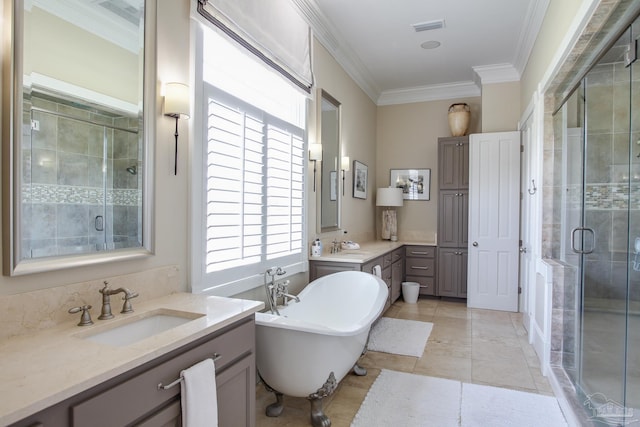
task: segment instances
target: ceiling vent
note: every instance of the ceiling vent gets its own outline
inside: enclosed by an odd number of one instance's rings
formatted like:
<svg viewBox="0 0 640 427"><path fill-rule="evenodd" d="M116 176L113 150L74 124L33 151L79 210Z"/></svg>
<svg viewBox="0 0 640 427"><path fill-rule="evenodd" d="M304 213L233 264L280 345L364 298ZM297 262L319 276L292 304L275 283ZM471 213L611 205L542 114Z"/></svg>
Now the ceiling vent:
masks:
<svg viewBox="0 0 640 427"><path fill-rule="evenodd" d="M445 23L444 19L440 19L440 20L431 21L422 23L412 24L413 29L414 28L415 32L420 32L444 28Z"/></svg>

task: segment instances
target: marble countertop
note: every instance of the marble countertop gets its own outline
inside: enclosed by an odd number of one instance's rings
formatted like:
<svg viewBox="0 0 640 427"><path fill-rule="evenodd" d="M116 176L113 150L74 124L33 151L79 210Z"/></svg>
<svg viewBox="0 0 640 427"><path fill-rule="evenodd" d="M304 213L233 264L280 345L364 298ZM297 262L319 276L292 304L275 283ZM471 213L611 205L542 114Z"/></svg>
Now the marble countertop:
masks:
<svg viewBox="0 0 640 427"><path fill-rule="evenodd" d="M115 318L104 321L94 319L94 326L77 327L80 315L72 321L47 330L6 340L0 343L0 425L10 424L62 401L72 396L154 359L182 346L253 314L265 307L263 302L183 293L177 293L145 302L133 300L135 313L121 314L114 310ZM78 335L85 335L93 328L104 329L109 322L115 324L128 318L159 309L179 310L204 315L198 318L125 347L114 347L83 339ZM93 314L98 317L94 307Z"/></svg>
<svg viewBox="0 0 640 427"><path fill-rule="evenodd" d="M351 263L359 263L363 264L372 260L388 252L403 246L408 245L436 246L435 242L398 241L394 242L388 241L371 241L373 242L360 243L360 249L354 250L343 249L337 253L330 253L330 247L323 248L323 252L321 256L313 257L308 258L312 261L325 261Z"/></svg>

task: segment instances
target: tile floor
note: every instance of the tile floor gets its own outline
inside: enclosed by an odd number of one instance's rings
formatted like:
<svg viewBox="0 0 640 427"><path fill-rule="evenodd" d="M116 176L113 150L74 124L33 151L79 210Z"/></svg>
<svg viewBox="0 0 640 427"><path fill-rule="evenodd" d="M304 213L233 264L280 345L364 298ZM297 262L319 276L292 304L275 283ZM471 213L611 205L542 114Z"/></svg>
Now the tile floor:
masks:
<svg viewBox="0 0 640 427"><path fill-rule="evenodd" d="M361 378L349 373L342 381L335 393L324 402L325 413L330 417L333 427L348 427L381 369L387 369L458 380L463 382L496 386L547 395L554 395L546 378L542 376L538 359L532 346L528 344L521 314L467 308L466 303L420 298L417 304L405 304L400 298L383 316L396 318L432 322L434 326L423 354L420 358L375 352L369 352L360 359L360 365L368 369L368 374ZM266 392L262 384L257 384L256 423L258 427L283 426L309 426L309 402L304 398L284 397L285 407L283 414L277 418L266 417L264 410L267 405L275 401L273 394Z"/></svg>

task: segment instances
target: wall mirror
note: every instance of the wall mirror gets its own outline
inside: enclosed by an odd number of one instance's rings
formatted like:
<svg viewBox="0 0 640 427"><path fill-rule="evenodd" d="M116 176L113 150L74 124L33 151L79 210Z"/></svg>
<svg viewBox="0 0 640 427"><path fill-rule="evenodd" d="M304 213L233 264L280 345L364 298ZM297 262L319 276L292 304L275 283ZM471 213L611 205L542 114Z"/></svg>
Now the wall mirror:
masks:
<svg viewBox="0 0 640 427"><path fill-rule="evenodd" d="M318 139L322 145L321 189L320 220L320 233L339 229L341 216L340 208L342 195L340 189L341 172L340 149L340 103L324 90L320 90L320 103L319 107L320 115L320 134Z"/></svg>
<svg viewBox="0 0 640 427"><path fill-rule="evenodd" d="M3 65L3 209L4 275L17 275L143 256L152 253L152 144L155 119L155 32L156 0L4 0L4 23L11 26L11 31L5 32Z"/></svg>

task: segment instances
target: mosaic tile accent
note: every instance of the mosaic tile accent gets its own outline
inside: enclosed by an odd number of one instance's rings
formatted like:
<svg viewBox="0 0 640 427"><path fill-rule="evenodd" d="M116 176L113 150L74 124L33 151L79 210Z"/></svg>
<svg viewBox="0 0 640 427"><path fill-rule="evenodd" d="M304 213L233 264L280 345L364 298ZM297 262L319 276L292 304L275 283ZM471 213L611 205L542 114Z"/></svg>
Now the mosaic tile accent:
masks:
<svg viewBox="0 0 640 427"><path fill-rule="evenodd" d="M66 204L105 205L105 192L104 188L94 187L72 186L45 184L25 184L22 188L22 197L23 203L41 203ZM106 192L106 205L127 206L140 206L142 203L142 191L139 189L108 189Z"/></svg>

